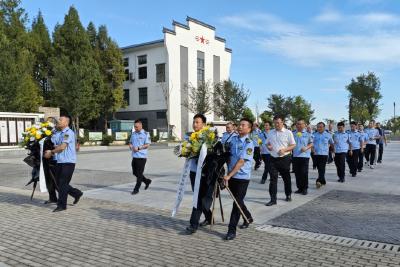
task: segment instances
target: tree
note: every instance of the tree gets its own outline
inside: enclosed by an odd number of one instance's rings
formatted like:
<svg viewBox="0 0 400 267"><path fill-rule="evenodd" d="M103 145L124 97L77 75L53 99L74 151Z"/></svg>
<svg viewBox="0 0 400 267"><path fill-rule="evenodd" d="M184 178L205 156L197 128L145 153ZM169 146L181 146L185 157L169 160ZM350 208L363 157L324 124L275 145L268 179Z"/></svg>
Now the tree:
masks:
<svg viewBox="0 0 400 267"><path fill-rule="evenodd" d="M288 98L288 101L290 109L290 113L289 117L292 122L296 122L299 119L303 119L308 123L309 123L316 118L314 116L313 118L314 111L311 106L311 103L307 102L302 96L294 96L296 97Z"/></svg>
<svg viewBox="0 0 400 267"><path fill-rule="evenodd" d="M203 114L207 114L213 110L212 91L209 82L205 82L203 83L198 83L200 84L196 87L189 85L185 88L188 93L188 100L184 101L182 105L186 108L191 112L195 114L199 113Z"/></svg>
<svg viewBox="0 0 400 267"><path fill-rule="evenodd" d="M268 122L272 122L273 116L271 116L271 114L269 112L265 111L264 112L260 114L261 121L264 123L268 121Z"/></svg>
<svg viewBox="0 0 400 267"><path fill-rule="evenodd" d="M230 80L226 80L219 83L214 86L214 111L217 116L222 117L227 121L238 121L243 113L245 109L247 100L249 96L249 91L240 86L236 83Z"/></svg>
<svg viewBox="0 0 400 267"><path fill-rule="evenodd" d="M32 25L32 29L30 35L32 41L32 45L31 50L35 57L33 65L33 76L41 89L43 97L47 100L49 96L48 93L50 89L49 86L50 64L50 60L52 53L52 45L48 30L46 26L41 12L39 11L38 15L33 21Z"/></svg>
<svg viewBox="0 0 400 267"><path fill-rule="evenodd" d="M267 106L269 110L264 111L265 114L271 117L275 116L277 115L282 117L284 121L289 118L292 98L290 97L284 97L283 95L277 94L273 94L266 100L268 101L268 105Z"/></svg>
<svg viewBox="0 0 400 267"><path fill-rule="evenodd" d="M68 111L73 118L78 129L80 122L86 122L99 117L100 108L95 94L100 93L100 89L103 85L103 81L100 72L99 67L92 49L87 32L81 24L77 10L72 6L64 19L64 24L56 26L53 36L55 55L52 59L52 63L54 70L54 76L51 81L52 89L52 99L55 104Z"/></svg>
<svg viewBox="0 0 400 267"><path fill-rule="evenodd" d="M251 109L247 107L245 107L243 113L242 112L242 117L246 118L252 121L253 122L254 122L256 118L255 117Z"/></svg>
<svg viewBox="0 0 400 267"><path fill-rule="evenodd" d="M379 102L382 97L380 90L380 81L378 77L372 72L368 72L367 75L363 74L354 79L351 80L350 84L347 85L346 88L349 93L349 103L351 103L349 106L349 117L364 124L368 120L374 119L380 114Z"/></svg>
<svg viewBox="0 0 400 267"><path fill-rule="evenodd" d="M108 129L108 117L112 116L113 118L116 111L125 105L123 95L124 70L121 51L118 46L108 35L107 29L105 25L100 26L97 33L94 23L90 22L87 29L89 40L93 50L93 53L99 67L102 81L99 85L95 94L96 102L100 108L100 115L104 121L104 129Z"/></svg>
<svg viewBox="0 0 400 267"><path fill-rule="evenodd" d="M39 89L32 76L33 70L34 54L30 51L31 43L26 27L27 15L23 9L19 7L21 1L17 0L4 0L0 2L0 95L0 111L27 112L37 112L39 106L42 102L42 98L40 94Z"/></svg>

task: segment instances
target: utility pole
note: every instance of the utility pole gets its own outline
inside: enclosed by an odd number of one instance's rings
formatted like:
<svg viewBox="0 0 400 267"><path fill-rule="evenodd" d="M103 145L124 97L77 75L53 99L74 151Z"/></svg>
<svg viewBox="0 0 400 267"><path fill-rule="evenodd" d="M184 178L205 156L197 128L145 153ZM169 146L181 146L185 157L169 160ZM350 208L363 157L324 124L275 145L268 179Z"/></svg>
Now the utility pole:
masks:
<svg viewBox="0 0 400 267"><path fill-rule="evenodd" d="M396 113L395 108L396 104L397 103L393 102L394 112L394 116L393 117L395 121L396 118Z"/></svg>

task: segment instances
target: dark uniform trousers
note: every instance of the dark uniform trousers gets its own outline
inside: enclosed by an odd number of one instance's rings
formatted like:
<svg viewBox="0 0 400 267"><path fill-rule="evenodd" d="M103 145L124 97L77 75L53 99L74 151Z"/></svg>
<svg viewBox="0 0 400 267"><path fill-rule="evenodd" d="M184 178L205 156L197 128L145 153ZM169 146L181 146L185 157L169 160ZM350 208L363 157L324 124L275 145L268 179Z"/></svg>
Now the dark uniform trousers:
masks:
<svg viewBox="0 0 400 267"><path fill-rule="evenodd" d="M376 145L374 144L367 144L365 150L365 157L368 163L369 160L370 165L373 165L375 160L376 149Z"/></svg>
<svg viewBox="0 0 400 267"><path fill-rule="evenodd" d="M293 167L295 175L297 188L301 191L307 190L308 188L308 176L309 162L309 158L301 157L293 157Z"/></svg>
<svg viewBox="0 0 400 267"><path fill-rule="evenodd" d="M78 189L74 188L71 186L69 184L71 180L75 167L75 163L57 163L56 170L57 176L56 174L57 180L57 182L59 190L58 207L61 208L66 209L67 204L67 200L68 194L75 198L76 198L82 195L82 192Z"/></svg>
<svg viewBox="0 0 400 267"><path fill-rule="evenodd" d="M358 157L358 162L357 167L358 171L362 171L364 162L364 149L362 152L360 149Z"/></svg>
<svg viewBox="0 0 400 267"><path fill-rule="evenodd" d="M146 184L150 182L150 179L147 179L143 174L145 168L146 160L148 159L144 158L132 158L132 163L131 163L133 175L137 177L137 180L134 190L139 190L141 186L142 182L143 182Z"/></svg>
<svg viewBox="0 0 400 267"><path fill-rule="evenodd" d="M358 164L359 157L360 151L360 149L354 149L356 150L352 150L352 154L351 156L349 152L348 155L348 163L350 171L350 172L352 175L356 175L357 174Z"/></svg>
<svg viewBox="0 0 400 267"><path fill-rule="evenodd" d="M255 162L255 168L258 168L261 164L261 160L260 147L254 147L254 153L253 158Z"/></svg>
<svg viewBox="0 0 400 267"><path fill-rule="evenodd" d="M333 156L334 152L333 154L333 149L330 145L328 155L328 159L327 163L329 164L333 162L334 161Z"/></svg>
<svg viewBox="0 0 400 267"><path fill-rule="evenodd" d="M264 171L262 177L262 181L266 181L271 170L271 155L269 154L262 154L261 156L264 163Z"/></svg>
<svg viewBox="0 0 400 267"><path fill-rule="evenodd" d="M248 210L244 202L244 199L246 195L249 182L249 180L233 178L232 177L229 181L228 185L230 190L231 190L233 196L234 196L247 219L252 219L252 215L251 214ZM228 230L229 233L236 233L236 230L241 214L239 209L235 203L233 203L233 204Z"/></svg>
<svg viewBox="0 0 400 267"><path fill-rule="evenodd" d="M344 180L345 178L345 171L346 157L347 153L345 152L341 153L335 153L335 155L334 159L337 170L337 176L340 178L338 179Z"/></svg>
<svg viewBox="0 0 400 267"><path fill-rule="evenodd" d="M53 202L57 202L56 187L57 189L56 182L56 166L57 162L55 160L47 159L43 158L43 169L45 177L46 185L49 195L49 201Z"/></svg>
<svg viewBox="0 0 400 267"><path fill-rule="evenodd" d="M384 144L379 144L378 158L378 162L381 162L382 161L383 151Z"/></svg>
<svg viewBox="0 0 400 267"><path fill-rule="evenodd" d="M204 214L205 218L208 222L211 222L212 213L210 208L211 208L213 197L214 184L207 185L206 179L201 178L200 182L200 186L198 195L198 199L197 208L193 207L190 219L190 224L193 228L197 229L199 225L200 218L202 213ZM193 193L194 191L196 173L191 171L190 174L190 179Z"/></svg>
<svg viewBox="0 0 400 267"><path fill-rule="evenodd" d="M279 173L282 177L284 184L285 192L286 196L290 196L292 192L291 186L290 165L291 157L292 156L288 155L283 157L278 157L276 158L271 156L271 170L270 175L271 175L269 187L269 191L271 199L271 201L276 201L277 199L277 191L278 175Z"/></svg>
<svg viewBox="0 0 400 267"><path fill-rule="evenodd" d="M314 161L316 165L318 172L318 178L316 181L316 182L320 182L323 186L324 185L326 184L325 175L326 166L328 158L328 155L314 155Z"/></svg>

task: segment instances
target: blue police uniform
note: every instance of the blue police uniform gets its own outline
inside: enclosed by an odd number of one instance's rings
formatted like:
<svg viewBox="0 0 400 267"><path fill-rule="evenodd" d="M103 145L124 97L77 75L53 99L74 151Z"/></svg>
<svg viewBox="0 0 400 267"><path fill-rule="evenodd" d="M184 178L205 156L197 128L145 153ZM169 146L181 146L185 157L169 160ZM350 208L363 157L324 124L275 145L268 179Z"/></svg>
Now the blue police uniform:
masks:
<svg viewBox="0 0 400 267"><path fill-rule="evenodd" d="M380 136L379 133L379 131L375 128L368 128L364 130L368 137L365 152L365 157L367 161L371 167L372 169L375 162L376 148L376 140L375 138Z"/></svg>
<svg viewBox="0 0 400 267"><path fill-rule="evenodd" d="M244 159L244 165L240 169L229 181L229 188L240 206L243 212L250 222L251 223L253 221L252 216L245 205L244 200L247 190L250 179L254 149L254 144L248 135L241 137L239 135L234 137L230 143L230 149L231 155L229 159L228 166L228 174L234 168L236 164L240 159ZM236 229L241 215L239 210L236 204L234 202L232 209L228 230L228 236L231 235L236 236Z"/></svg>
<svg viewBox="0 0 400 267"><path fill-rule="evenodd" d="M61 131L53 130L53 133L51 137L51 142L56 146L62 144L58 142L61 140L59 140L59 136L61 133ZM53 159L53 160L57 161L57 154L54 154Z"/></svg>
<svg viewBox="0 0 400 267"><path fill-rule="evenodd" d="M346 132L342 132L336 131L338 132L335 132L333 137L335 150L335 159L334 157L336 167L337 169L337 174L339 178L338 182L344 182L345 180L345 163L347 154L349 150L350 137L348 133Z"/></svg>
<svg viewBox="0 0 400 267"><path fill-rule="evenodd" d="M349 152L347 161L349 165L350 172L354 178L356 176L358 167L359 155L361 152L361 146L364 141L364 138L362 134L358 131L354 131L350 130L352 131L348 131L352 151L351 155Z"/></svg>
<svg viewBox="0 0 400 267"><path fill-rule="evenodd" d="M83 194L80 190L69 185L75 168L76 159L76 144L75 135L74 131L67 127L63 129L55 136L57 145L66 144L66 148L61 152L57 154L57 160L56 175L58 183L59 193L58 204L57 202L58 209L66 210L68 194L75 198L75 204Z"/></svg>
<svg viewBox="0 0 400 267"><path fill-rule="evenodd" d="M309 161L311 154L311 149L309 149L304 152L301 151L301 149L313 143L313 137L312 133L310 133L305 129L301 132L295 130L293 133L296 145L293 151L293 168L295 175L296 180L296 184L298 189L297 193L307 194L308 186L308 177Z"/></svg>
<svg viewBox="0 0 400 267"><path fill-rule="evenodd" d="M149 145L151 142L149 133L143 130L136 132L137 131L132 132L130 140L130 144L135 148L139 149L138 151L132 151L132 163L131 161L132 171L133 175L137 177L136 184L131 194L137 194L143 181L146 184L145 191L151 183L151 179L146 178L143 174L145 168L146 160L147 162L148 149L144 148L140 149L140 147L144 145Z"/></svg>
<svg viewBox="0 0 400 267"><path fill-rule="evenodd" d="M222 134L221 143L224 144L231 141L233 137L237 135L237 133L235 132L227 133L229 132L225 132Z"/></svg>
<svg viewBox="0 0 400 267"><path fill-rule="evenodd" d="M318 172L318 178L316 181L317 188L321 186L326 184L325 174L326 166L330 152L330 145L334 144L332 137L332 134L328 132L330 131L325 131L321 133L320 132L316 132L312 135L314 136L313 141L314 156L315 164L317 168Z"/></svg>
<svg viewBox="0 0 400 267"><path fill-rule="evenodd" d="M256 170L260 167L261 163L260 144L258 143L259 139L259 135L261 132L261 130L260 129L256 129L251 132L250 137L251 138L253 142L254 148L253 158L255 162L255 170Z"/></svg>
<svg viewBox="0 0 400 267"><path fill-rule="evenodd" d="M260 146L260 149L261 157L264 163L264 171L261 180L261 184L264 184L266 181L270 173L271 167L271 154L267 147L267 142L268 136L270 132L271 131L267 132L265 130L259 133L259 138L261 139L262 143Z"/></svg>

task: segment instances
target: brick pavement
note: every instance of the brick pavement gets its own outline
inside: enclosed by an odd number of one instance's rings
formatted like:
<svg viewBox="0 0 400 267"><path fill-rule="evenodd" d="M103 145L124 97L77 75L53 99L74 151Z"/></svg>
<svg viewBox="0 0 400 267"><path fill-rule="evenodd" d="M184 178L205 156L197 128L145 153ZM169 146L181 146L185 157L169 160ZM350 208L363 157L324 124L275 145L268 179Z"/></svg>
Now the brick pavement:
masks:
<svg viewBox="0 0 400 267"><path fill-rule="evenodd" d="M238 232L238 238L230 243L221 239L227 230L225 225L217 225L212 230L204 229L192 236L185 236L182 231L187 224L188 214L183 213L177 218L171 218L168 213L157 209L130 204L84 198L77 206L69 206L67 211L55 214L51 212L52 207L47 207L41 204L43 199L28 200L29 191L0 187L0 264L12 266L213 266L400 266L400 255L391 253L352 248L282 235L260 232L252 228Z"/></svg>

